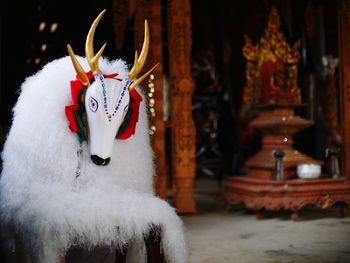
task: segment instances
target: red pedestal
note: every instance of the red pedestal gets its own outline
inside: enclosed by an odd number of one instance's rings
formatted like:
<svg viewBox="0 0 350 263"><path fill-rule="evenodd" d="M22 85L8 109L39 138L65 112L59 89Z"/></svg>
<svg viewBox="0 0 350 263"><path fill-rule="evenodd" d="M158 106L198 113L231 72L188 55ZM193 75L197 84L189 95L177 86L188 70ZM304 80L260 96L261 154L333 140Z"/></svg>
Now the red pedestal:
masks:
<svg viewBox="0 0 350 263"><path fill-rule="evenodd" d="M272 105L262 108L257 118L251 122L250 126L261 131L262 131L264 135L262 143L262 150L248 160L245 165L249 168L248 177L266 180L272 180L274 175L275 165L274 150L279 149L284 151L285 155L283 159L284 170L283 174L285 179L291 179L296 177L296 168L298 164L307 163L321 163L299 152L293 148L293 135L297 132L307 127L311 126L313 122L294 115L294 109L295 105Z"/></svg>
<svg viewBox="0 0 350 263"><path fill-rule="evenodd" d="M243 203L246 208L253 210L257 212L257 218L261 218L260 210L264 209L269 211L288 210L292 212L291 218L295 221L298 217L298 211L306 205L313 205L319 208L324 209L330 208L336 203L342 204L341 209L342 216L344 216L350 207L350 183L345 177L334 179L323 179L303 180L299 179L278 181L270 181L244 177L231 177L226 181L225 190L225 197L227 204L231 206Z"/></svg>

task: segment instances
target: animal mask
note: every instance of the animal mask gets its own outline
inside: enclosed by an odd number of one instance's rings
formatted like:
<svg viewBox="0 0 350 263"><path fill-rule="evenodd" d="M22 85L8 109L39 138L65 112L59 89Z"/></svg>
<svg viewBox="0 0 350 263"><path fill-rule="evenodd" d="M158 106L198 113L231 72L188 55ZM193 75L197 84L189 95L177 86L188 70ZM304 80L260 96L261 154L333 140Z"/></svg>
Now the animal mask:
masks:
<svg viewBox="0 0 350 263"><path fill-rule="evenodd" d="M115 138L119 136L125 140L125 130L129 130L128 134L130 135L130 127L135 129L138 113L138 106L141 100L140 95L134 90L153 70L158 64L138 79L137 77L146 61L149 45L149 33L147 19L145 22L145 30L143 47L139 57L136 50L135 59L134 64L126 79L118 79L116 74L107 75L103 74L99 68L98 62L106 45L105 43L95 55L93 49L93 39L96 28L101 18L106 10L103 10L95 20L92 25L87 36L85 48L86 58L92 72L86 73L78 62L70 45L66 45L72 62L77 75L77 83L71 83L73 102L73 106L67 106L75 109L74 114L66 107L66 112L68 119L72 119L72 113L76 121L70 121L70 127L72 131L77 131L81 141L87 137L92 161L98 165L108 165L112 152ZM78 113L85 110L85 113Z"/></svg>

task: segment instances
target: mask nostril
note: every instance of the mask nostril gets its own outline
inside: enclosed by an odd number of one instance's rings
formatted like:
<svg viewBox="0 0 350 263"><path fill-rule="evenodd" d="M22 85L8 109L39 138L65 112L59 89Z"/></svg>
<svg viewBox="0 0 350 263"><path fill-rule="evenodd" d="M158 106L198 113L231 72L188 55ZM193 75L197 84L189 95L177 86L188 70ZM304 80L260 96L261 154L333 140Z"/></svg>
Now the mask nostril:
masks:
<svg viewBox="0 0 350 263"><path fill-rule="evenodd" d="M110 159L112 158L106 158L104 161L103 165L105 166L109 164L110 163Z"/></svg>
<svg viewBox="0 0 350 263"><path fill-rule="evenodd" d="M110 158L108 158L104 159L100 157L97 155L91 155L91 160L92 160L94 164L104 166L108 165L110 161Z"/></svg>

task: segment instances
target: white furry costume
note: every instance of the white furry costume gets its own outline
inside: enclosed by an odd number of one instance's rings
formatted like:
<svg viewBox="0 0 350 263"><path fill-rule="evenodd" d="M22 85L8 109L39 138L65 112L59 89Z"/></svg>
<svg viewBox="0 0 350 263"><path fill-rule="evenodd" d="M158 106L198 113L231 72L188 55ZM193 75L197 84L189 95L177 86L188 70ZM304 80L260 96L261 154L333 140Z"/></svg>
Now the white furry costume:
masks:
<svg viewBox="0 0 350 263"><path fill-rule="evenodd" d="M120 247L128 243L132 252L128 257L130 262L141 262L146 250L142 249L143 238L153 223L162 227L162 244L166 262L187 262L186 244L182 228L182 223L172 208L165 202L154 196L152 185L152 177L154 173L152 154L148 132L148 124L145 103L141 101L140 112L135 135L126 140L115 140L110 164L106 166L97 166L91 162L86 143L83 144L83 152L81 174L76 180L75 175L78 162L77 150L79 146L77 135L70 132L64 110L65 106L71 103L70 82L76 75L68 56L49 63L39 72L26 80L22 86L22 91L14 110L13 123L2 153L3 167L0 184L2 222L12 225L34 254L35 261L44 263L57 262L59 256L64 254L70 246L76 244L88 247L99 245L116 245ZM120 60L111 62L101 58L98 65L104 74L118 73L120 78L126 78L128 73L125 63ZM84 58L76 57L85 70L89 68Z"/></svg>

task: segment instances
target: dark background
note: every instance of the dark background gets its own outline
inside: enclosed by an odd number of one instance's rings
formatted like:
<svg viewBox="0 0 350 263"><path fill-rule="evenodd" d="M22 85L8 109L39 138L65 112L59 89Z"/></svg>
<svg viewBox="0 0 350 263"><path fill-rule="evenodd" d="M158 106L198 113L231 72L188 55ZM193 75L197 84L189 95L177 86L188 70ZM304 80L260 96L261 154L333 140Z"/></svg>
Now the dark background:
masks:
<svg viewBox="0 0 350 263"><path fill-rule="evenodd" d="M239 173L246 159L261 147L258 133L248 144L240 140L245 124L241 117L242 97L245 80L245 60L242 54L242 48L244 44L244 35L248 35L255 44L264 32L271 7L275 5L280 12L283 31L290 45L300 38L302 43L298 82L301 89L304 106L298 110L298 115L315 120L315 125L296 136L296 148L321 160L324 155L324 144L326 133L322 112L321 97L324 87L322 76L322 56L328 53L338 57L337 40L337 2L330 0L220 0L216 2L205 0L192 0L192 31L193 35L192 64L193 75L196 85L196 90L193 97L193 111L197 129L197 163L214 167L206 170L210 175ZM1 1L1 13L0 36L1 40L0 97L0 130L1 146L11 123L11 110L17 99L20 86L24 79L41 69L47 62L67 55L66 44L70 42L76 54L84 56L84 48L86 35L93 19L106 7L107 12L101 21L95 36L95 47L96 51L103 43L108 42L104 55L110 58L121 57L132 63L134 50L133 21L129 21L121 50L116 50L113 23L113 8L114 0L72 1L63 0L43 1L15 1ZM163 20L164 68L167 73L167 21L166 12L168 1L162 0ZM314 105L310 105L310 95L308 78L312 73L315 77ZM58 26L56 32L50 32L50 26L56 22ZM39 26L43 21L46 25L43 31L39 31ZM45 51L40 50L43 44L48 45Z"/></svg>

